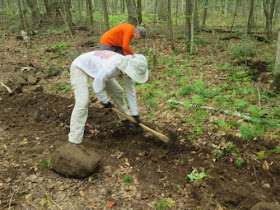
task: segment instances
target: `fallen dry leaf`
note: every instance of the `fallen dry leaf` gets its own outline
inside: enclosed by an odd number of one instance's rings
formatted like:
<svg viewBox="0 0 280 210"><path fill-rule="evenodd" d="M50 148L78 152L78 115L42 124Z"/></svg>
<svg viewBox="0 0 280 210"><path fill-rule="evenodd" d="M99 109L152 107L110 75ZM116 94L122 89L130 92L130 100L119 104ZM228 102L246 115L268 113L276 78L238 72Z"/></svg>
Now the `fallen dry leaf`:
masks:
<svg viewBox="0 0 280 210"><path fill-rule="evenodd" d="M24 145L28 143L27 138L24 138L22 142L19 144Z"/></svg>
<svg viewBox="0 0 280 210"><path fill-rule="evenodd" d="M26 201L27 200L31 197L32 193L31 193L27 195L25 197Z"/></svg>
<svg viewBox="0 0 280 210"><path fill-rule="evenodd" d="M113 201L108 201L106 205L106 208L112 208L115 204L115 202Z"/></svg>
<svg viewBox="0 0 280 210"><path fill-rule="evenodd" d="M269 170L269 165L267 161L265 159L262 165L262 168L265 170Z"/></svg>

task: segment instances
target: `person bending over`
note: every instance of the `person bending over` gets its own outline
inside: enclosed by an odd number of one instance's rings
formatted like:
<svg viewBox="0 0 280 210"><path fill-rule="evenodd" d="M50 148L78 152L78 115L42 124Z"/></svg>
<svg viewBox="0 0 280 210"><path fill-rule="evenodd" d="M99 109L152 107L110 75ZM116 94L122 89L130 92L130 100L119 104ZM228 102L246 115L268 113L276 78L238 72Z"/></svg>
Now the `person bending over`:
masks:
<svg viewBox="0 0 280 210"><path fill-rule="evenodd" d="M133 81L140 83L145 83L148 79L148 66L146 57L140 54L137 54L124 56L118 53L106 50L99 50L82 54L73 61L70 68L70 75L71 85L74 91L75 101L75 105L72 112L70 122L70 131L68 135L68 140L72 143L79 144L83 141L84 129L88 115L89 91L88 87L89 77L93 78L93 89L99 101L103 104L104 108L109 109L114 106L119 110L128 115L133 117L139 125L140 122L139 115L137 106L135 89ZM119 75L124 78L125 90L130 110L129 110L124 97L124 93L123 89L116 79ZM110 101L105 91L109 94L113 102L113 105ZM126 119L120 116L118 117L123 121Z"/></svg>
<svg viewBox="0 0 280 210"><path fill-rule="evenodd" d="M134 54L132 50L131 50L129 46L131 39L134 39L139 40L146 37L146 32L145 28L141 27L135 27L132 25L127 23L123 23L118 25L106 32L101 36L100 43L101 43L100 48L102 50L108 50L113 51L119 53L123 55L130 55Z"/></svg>

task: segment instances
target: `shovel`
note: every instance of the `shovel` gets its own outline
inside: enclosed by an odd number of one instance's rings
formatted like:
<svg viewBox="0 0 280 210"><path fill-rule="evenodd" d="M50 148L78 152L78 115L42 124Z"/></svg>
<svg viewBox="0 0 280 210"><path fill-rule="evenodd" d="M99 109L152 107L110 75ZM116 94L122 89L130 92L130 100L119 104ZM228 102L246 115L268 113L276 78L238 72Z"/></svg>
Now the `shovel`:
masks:
<svg viewBox="0 0 280 210"><path fill-rule="evenodd" d="M155 136L160 140L167 144L168 142L169 144L169 138L166 136L160 133L159 133L152 129L148 127L141 123L139 123L139 126L143 128L145 130L151 133ZM123 117L124 117L130 121L134 123L138 123L134 120L135 119L131 117L122 112L115 108L112 108L112 110Z"/></svg>

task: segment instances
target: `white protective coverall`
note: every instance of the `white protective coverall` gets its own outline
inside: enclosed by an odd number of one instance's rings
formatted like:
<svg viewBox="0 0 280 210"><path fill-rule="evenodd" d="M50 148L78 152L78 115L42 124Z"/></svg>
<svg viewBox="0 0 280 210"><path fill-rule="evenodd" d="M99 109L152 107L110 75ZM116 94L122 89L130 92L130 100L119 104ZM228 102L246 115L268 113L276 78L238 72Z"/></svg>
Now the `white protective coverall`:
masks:
<svg viewBox="0 0 280 210"><path fill-rule="evenodd" d="M124 96L123 88L120 85L115 78L121 74L121 71L116 67L122 60L124 56L112 51L102 50L104 51L94 51L82 54L73 61L70 68L70 75L71 85L74 91L75 101L75 105L71 115L70 126L69 141L76 144L81 143L84 135L84 129L88 115L89 92L88 85L88 81L89 77L93 78L93 89L98 99L103 103L109 102L109 98L104 91L105 89L111 97L116 108L128 115L138 115L138 110L136 100L136 95L133 81L126 75L124 76L125 90L130 109L130 113L129 111ZM125 118L119 117L122 121Z"/></svg>

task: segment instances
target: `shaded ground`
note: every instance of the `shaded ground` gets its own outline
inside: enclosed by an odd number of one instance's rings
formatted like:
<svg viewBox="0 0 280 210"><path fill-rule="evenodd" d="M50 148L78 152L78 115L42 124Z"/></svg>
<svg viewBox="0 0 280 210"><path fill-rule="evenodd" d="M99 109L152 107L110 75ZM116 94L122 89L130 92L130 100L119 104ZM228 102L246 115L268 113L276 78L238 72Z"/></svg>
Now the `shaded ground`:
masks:
<svg viewBox="0 0 280 210"><path fill-rule="evenodd" d="M181 129L180 124L167 124L163 127L152 125L148 125L168 136L168 131L176 132L181 130L176 151L169 151L167 147L150 134L136 127L125 128L117 124L117 118L114 113L104 111L94 99L90 105L88 122L85 131L83 145L99 153L102 157L101 164L98 171L90 177L83 179L66 178L56 173L50 168L43 168L41 164L42 160L48 160L54 150L67 142L67 135L69 131L69 122L74 103L73 97L69 98L58 95L50 94L45 91L37 93L23 87L23 93L9 96L3 87L0 93L0 172L0 208L5 209L11 207L15 209L36 209L44 206L50 209L105 209L109 201L114 202L113 209L154 209L163 201L168 201L169 209L249 209L258 202L280 203L279 183L280 179L279 155L269 152L265 160L260 160L256 153L260 151L269 151L277 147L277 141L273 142L264 139L258 138L253 141L245 141L239 138L228 135L217 136L207 132L196 141L182 141L190 135L187 131ZM2 62L0 72L3 79L10 74L12 67L23 59L9 47L2 49ZM233 150L228 150L219 158L213 154L213 150L217 149L217 145L222 145L223 149L230 144L234 145L234 149L239 151L238 155L247 161L239 167L235 162L237 157ZM202 168L207 175L204 179L191 182L184 177L195 172L202 173ZM134 179L131 183L124 183L123 180L127 175ZM31 61L38 67L44 67L37 59ZM50 81L42 79L40 84L45 85ZM14 63L8 55L20 60Z"/></svg>

